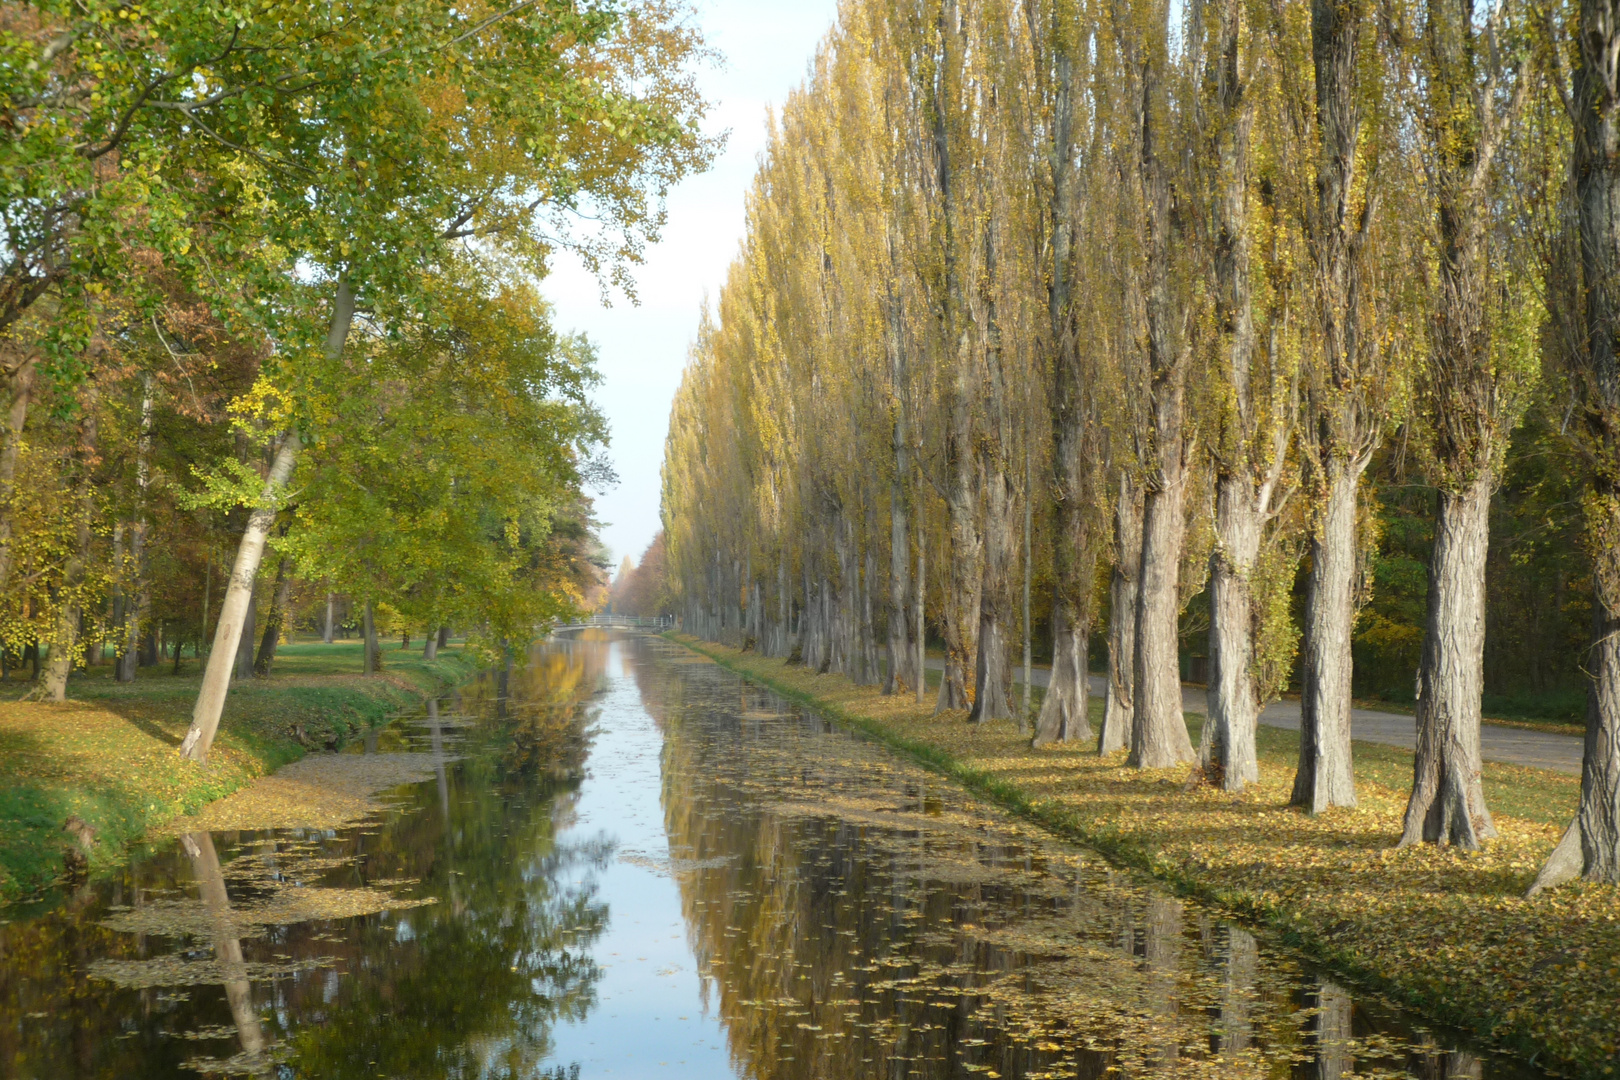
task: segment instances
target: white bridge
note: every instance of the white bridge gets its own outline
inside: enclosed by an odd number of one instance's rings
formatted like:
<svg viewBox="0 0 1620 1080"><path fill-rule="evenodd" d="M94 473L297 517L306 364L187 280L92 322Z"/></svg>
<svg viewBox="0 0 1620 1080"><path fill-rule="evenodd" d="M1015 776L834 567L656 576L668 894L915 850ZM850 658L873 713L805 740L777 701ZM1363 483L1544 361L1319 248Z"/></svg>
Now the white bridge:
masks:
<svg viewBox="0 0 1620 1080"><path fill-rule="evenodd" d="M619 615L596 614L586 618L554 627L552 632L556 633L593 628L645 629L659 631L672 628L674 624L674 616L657 616L651 617Z"/></svg>

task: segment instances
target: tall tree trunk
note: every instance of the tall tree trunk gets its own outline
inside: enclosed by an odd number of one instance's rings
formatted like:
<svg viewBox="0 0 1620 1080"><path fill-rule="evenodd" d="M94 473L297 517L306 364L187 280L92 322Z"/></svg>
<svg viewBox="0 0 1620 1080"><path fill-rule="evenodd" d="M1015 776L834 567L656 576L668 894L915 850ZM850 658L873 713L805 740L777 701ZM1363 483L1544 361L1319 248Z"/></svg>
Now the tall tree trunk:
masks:
<svg viewBox="0 0 1620 1080"><path fill-rule="evenodd" d="M327 644L333 644L334 637L335 593L328 591L326 598L325 615L323 627L323 642Z"/></svg>
<svg viewBox="0 0 1620 1080"><path fill-rule="evenodd" d="M265 678L270 673L281 634L290 597L291 581L291 559L284 556L278 564L271 606L253 669L256 676Z"/></svg>
<svg viewBox="0 0 1620 1080"><path fill-rule="evenodd" d="M1080 37L1072 26L1053 26L1053 125L1049 153L1052 167L1051 280L1048 295L1048 327L1053 350L1053 378L1051 424L1052 475L1050 485L1055 531L1053 546L1054 595L1051 622L1053 662L1032 745L1093 739L1089 716L1089 641L1092 617L1091 605L1097 553L1092 530L1092 471L1084 456L1088 444L1086 375L1081 368L1072 292L1080 181L1074 146L1074 58L1082 55ZM1026 696L1030 678L1026 663ZM1026 523L1026 544L1032 524Z"/></svg>
<svg viewBox="0 0 1620 1080"><path fill-rule="evenodd" d="M276 513L276 504L293 471L300 443L297 432L285 433L266 480L259 507L255 508L243 536L230 579L213 646L196 703L191 727L181 747L181 757L204 762L216 733L230 683L230 671L244 628L243 623L266 541ZM341 354L351 326L355 307L354 297L346 281L338 284L326 349L327 357L337 359Z"/></svg>
<svg viewBox="0 0 1620 1080"><path fill-rule="evenodd" d="M981 302L985 315L986 427L995 436L979 442L979 475L984 485L984 553L974 699L969 720L979 722L1010 717L1013 712L1009 691L1010 669L1007 635L1016 504L1007 467L1007 454L1013 438L1007 399L1007 382L995 294L999 239L993 215L984 227L984 269Z"/></svg>
<svg viewBox="0 0 1620 1080"><path fill-rule="evenodd" d="M1140 488L1122 469L1119 483L1120 487L1115 509L1115 557L1110 590L1109 674L1103 727L1099 737L1099 753L1107 754L1129 747L1134 721L1135 695L1135 635L1142 546L1143 506Z"/></svg>
<svg viewBox="0 0 1620 1080"><path fill-rule="evenodd" d="M68 678L77 660L82 612L80 590L88 563L93 532L91 522L94 505L94 470L98 453L99 388L93 378L85 386L75 459L78 474L73 509L76 527L75 545L64 566L56 624L42 681L30 696L55 702L65 701Z"/></svg>
<svg viewBox="0 0 1620 1080"><path fill-rule="evenodd" d="M116 672L117 682L129 683L135 680L139 661L138 645L141 628L151 619L151 590L149 560L146 544L149 527L147 505L150 477L149 461L154 405L151 375L143 375L140 430L137 443L136 472L137 494L136 518L133 525L131 544L131 555L136 577L136 600L132 617L128 619Z"/></svg>
<svg viewBox="0 0 1620 1080"><path fill-rule="evenodd" d="M1308 443L1322 501L1311 544L1311 568L1306 599L1302 680L1300 761L1291 801L1315 813L1330 807L1356 804L1350 744L1351 644L1355 607L1357 491L1361 475L1379 439L1377 419L1363 412L1361 305L1361 254L1377 201L1369 190L1358 214L1356 174L1360 124L1358 51L1366 8L1357 0L1311 0L1317 146L1316 200L1307 238L1320 288L1318 307L1324 377L1312 393Z"/></svg>
<svg viewBox="0 0 1620 1080"><path fill-rule="evenodd" d="M919 705L926 702L926 607L925 536L919 519L917 542L917 567L915 589L915 611L914 622L916 634L916 655L915 662L916 686L916 700Z"/></svg>
<svg viewBox="0 0 1620 1080"><path fill-rule="evenodd" d="M1310 544L1311 568L1308 578L1303 646L1300 753L1291 802L1316 814L1329 807L1357 805L1351 747L1352 658L1351 643L1355 611L1354 584L1356 572L1356 513L1359 472L1334 461L1325 480L1325 501Z"/></svg>
<svg viewBox="0 0 1620 1080"><path fill-rule="evenodd" d="M1145 295L1149 388L1148 402L1151 443L1144 497L1141 567L1138 583L1133 723L1128 764L1135 767L1162 768L1192 761L1194 755L1182 711L1179 656L1179 571L1185 532L1184 510L1187 475L1184 396L1189 353L1176 329L1178 317L1171 278L1173 215L1166 151L1157 121L1168 90L1156 56L1148 55L1140 62L1139 166L1145 229Z"/></svg>
<svg viewBox="0 0 1620 1080"><path fill-rule="evenodd" d="M11 548L12 522L12 504L15 488L16 469L21 450L27 415L36 377L37 356L31 354L22 361L10 377L11 402L7 416L4 445L0 449L0 594L7 590L13 561Z"/></svg>
<svg viewBox="0 0 1620 1080"><path fill-rule="evenodd" d="M1588 541L1594 556L1594 642L1587 659L1590 677L1580 808L1574 823L1532 888L1533 892L1579 875L1593 881L1620 883L1620 64L1620 20L1609 0L1580 0L1580 62L1575 72L1572 96L1575 115L1574 150L1571 165L1580 235L1578 276L1584 298L1582 351L1573 360L1585 393L1585 434L1595 461L1587 510Z"/></svg>
<svg viewBox="0 0 1620 1080"><path fill-rule="evenodd" d="M379 674L382 669L382 661L379 638L375 621L373 603L368 597L363 608L363 632L364 636L363 669L362 674L367 675Z"/></svg>
<svg viewBox="0 0 1620 1080"><path fill-rule="evenodd" d="M1218 32L1210 58L1214 143L1214 263L1216 322L1224 386L1212 454L1216 473L1216 542L1210 557L1211 626L1207 721L1202 728L1198 760L1204 776L1231 792L1258 780L1255 740L1258 709L1254 671L1255 616L1250 582L1287 450L1287 416L1258 417L1250 386L1256 342L1251 300L1248 195L1250 133L1255 107L1244 83L1240 51L1243 10L1237 0L1213 0ZM1274 437L1267 440L1257 428L1262 421L1274 426ZM1274 376L1269 390L1275 407L1278 395Z"/></svg>
<svg viewBox="0 0 1620 1080"><path fill-rule="evenodd" d="M1031 625L1033 497L1031 488L1032 474L1029 451L1026 444L1024 499L1022 624L1022 697L1017 719L1018 730L1021 735L1026 733L1031 710L1032 654Z"/></svg>
<svg viewBox="0 0 1620 1080"><path fill-rule="evenodd" d="M913 643L911 635L917 628L908 628L909 559L910 551L910 511L905 482L910 473L909 434L905 404L907 370L897 294L897 276L891 272L887 301L888 307L887 345L890 361L891 451L894 467L890 483L890 559L887 648L888 670L883 689L885 695L901 694L920 680L922 673L913 671ZM891 228L889 239L892 272L898 258L898 241Z"/></svg>
<svg viewBox="0 0 1620 1080"><path fill-rule="evenodd" d="M938 17L943 52L934 107L934 161L941 218L945 290L941 329L950 364L945 441L946 491L949 543L948 572L941 613L945 655L936 712L969 708L972 704L968 691L977 644L983 551L977 524L975 475L977 459L973 442L977 379L973 321L968 305L961 262L972 233L959 204L952 151L952 127L960 107L956 98L965 79L962 40L956 0L944 0Z"/></svg>
<svg viewBox="0 0 1620 1080"><path fill-rule="evenodd" d="M436 660L439 646L439 640L437 632L434 628L429 627L425 634L423 654L424 661L431 661Z"/></svg>

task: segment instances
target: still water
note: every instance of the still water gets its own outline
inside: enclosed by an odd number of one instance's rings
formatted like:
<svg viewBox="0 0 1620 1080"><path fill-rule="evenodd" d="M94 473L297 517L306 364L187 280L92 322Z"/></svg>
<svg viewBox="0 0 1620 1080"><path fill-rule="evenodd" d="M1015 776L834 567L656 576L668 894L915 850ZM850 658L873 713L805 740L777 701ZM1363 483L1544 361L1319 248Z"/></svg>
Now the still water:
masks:
<svg viewBox="0 0 1620 1080"><path fill-rule="evenodd" d="M421 779L390 791L386 811L351 829L200 832L153 848L112 879L93 882L41 915L0 909L0 1036L0 1076L22 1078L261 1076L284 1080L365 1078L792 1078L1296 1077L1389 1076L1505 1078L1534 1076L1322 977L1217 913L1148 889L1094 857L971 800L947 783L657 638L632 636L543 644L509 680L487 679L356 748L374 766L413 762Z"/></svg>

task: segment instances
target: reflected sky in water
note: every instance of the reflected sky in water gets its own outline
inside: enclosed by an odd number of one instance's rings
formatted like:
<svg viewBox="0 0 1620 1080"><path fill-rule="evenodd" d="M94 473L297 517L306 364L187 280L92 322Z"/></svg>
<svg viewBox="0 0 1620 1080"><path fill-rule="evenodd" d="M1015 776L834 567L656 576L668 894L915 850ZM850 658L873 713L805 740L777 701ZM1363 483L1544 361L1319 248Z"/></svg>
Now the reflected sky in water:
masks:
<svg viewBox="0 0 1620 1080"><path fill-rule="evenodd" d="M114 877L80 889L48 914L0 925L0 1078L260 1076L302 1078L823 1078L1403 1076L1501 1078L1531 1075L1358 996L1207 909L1166 896L892 756L658 638L591 638L543 645L508 676L492 675L353 751L418 754L433 778L391 791L386 812L353 829L199 833L157 847Z"/></svg>

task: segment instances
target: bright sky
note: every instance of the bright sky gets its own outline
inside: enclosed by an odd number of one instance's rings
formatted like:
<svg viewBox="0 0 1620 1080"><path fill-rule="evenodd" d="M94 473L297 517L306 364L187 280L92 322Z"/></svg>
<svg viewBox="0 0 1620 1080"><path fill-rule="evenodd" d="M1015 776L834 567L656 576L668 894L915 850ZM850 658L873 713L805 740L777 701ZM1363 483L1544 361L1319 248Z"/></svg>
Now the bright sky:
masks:
<svg viewBox="0 0 1620 1080"><path fill-rule="evenodd" d="M611 456L621 483L596 501L615 567L626 554L636 561L659 528L660 473L669 413L705 296L715 298L744 233L745 196L764 145L767 108L780 105L803 78L814 50L836 17L836 0L697 0L698 17L709 43L723 55L723 64L700 73L706 97L712 104L708 125L710 132L731 131L725 150L709 172L686 181L671 194L663 237L636 271L640 304L633 307L617 296L611 309L601 306L599 284L571 258L560 257L542 289L555 306L560 329L584 331L598 347L604 381L596 397L612 428Z"/></svg>

